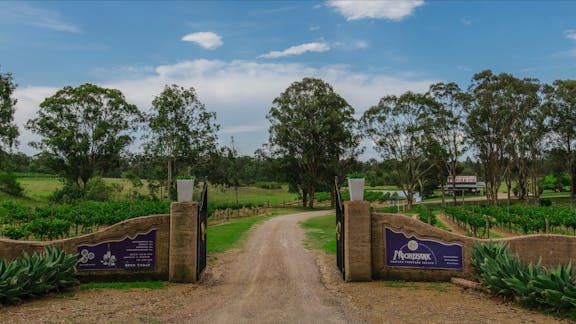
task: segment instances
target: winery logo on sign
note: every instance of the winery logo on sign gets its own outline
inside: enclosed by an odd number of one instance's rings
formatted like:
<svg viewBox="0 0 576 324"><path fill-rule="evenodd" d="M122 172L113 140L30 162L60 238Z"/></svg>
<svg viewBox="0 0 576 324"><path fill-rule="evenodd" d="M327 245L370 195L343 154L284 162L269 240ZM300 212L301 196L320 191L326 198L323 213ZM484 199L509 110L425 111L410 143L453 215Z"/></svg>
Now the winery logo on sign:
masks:
<svg viewBox="0 0 576 324"><path fill-rule="evenodd" d="M411 240L399 249L394 251L393 261L402 261L408 263L423 263L436 264L436 258L432 251L427 246L423 244L418 244L417 240Z"/></svg>
<svg viewBox="0 0 576 324"><path fill-rule="evenodd" d="M386 262L388 266L395 267L432 268L441 269L462 269L462 245L455 243L449 244L437 241L433 239L420 239L413 235L409 236L402 232L398 232L386 227L385 239L386 247Z"/></svg>

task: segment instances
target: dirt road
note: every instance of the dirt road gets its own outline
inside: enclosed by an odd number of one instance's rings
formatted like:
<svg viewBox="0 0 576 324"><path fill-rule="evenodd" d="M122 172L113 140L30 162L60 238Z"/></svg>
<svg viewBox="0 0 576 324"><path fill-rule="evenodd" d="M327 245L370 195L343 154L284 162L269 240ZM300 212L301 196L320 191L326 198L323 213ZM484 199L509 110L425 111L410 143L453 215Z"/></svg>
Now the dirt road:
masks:
<svg viewBox="0 0 576 324"><path fill-rule="evenodd" d="M350 317L351 313L324 286L313 254L302 246L304 235L298 223L302 220L327 213L325 210L273 218L261 225L253 233L245 249L238 257L231 273L223 280L221 290L217 292L221 299L215 307L196 318L183 314L167 319L171 321L187 321L210 323L318 323L319 319L324 323L356 322L359 320Z"/></svg>
<svg viewBox="0 0 576 324"><path fill-rule="evenodd" d="M319 252L306 250L302 245L304 234L298 223L303 219L327 213L323 211L273 217L253 229L245 248L210 257L208 268L199 284L171 284L159 290L135 289L126 291L109 289L76 291L72 294L48 297L26 302L18 306L0 307L0 323L252 323L504 323L557 323L555 318L523 309L516 305L472 291L464 290L448 283L373 282L365 283L343 283L334 264L334 256Z"/></svg>

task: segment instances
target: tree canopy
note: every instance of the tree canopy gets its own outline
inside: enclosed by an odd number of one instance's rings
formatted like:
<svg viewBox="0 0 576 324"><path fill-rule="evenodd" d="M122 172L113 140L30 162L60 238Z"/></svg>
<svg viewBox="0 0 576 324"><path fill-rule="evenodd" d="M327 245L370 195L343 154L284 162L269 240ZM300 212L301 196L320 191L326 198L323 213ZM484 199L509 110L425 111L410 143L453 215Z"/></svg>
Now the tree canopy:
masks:
<svg viewBox="0 0 576 324"><path fill-rule="evenodd" d="M426 94L419 94L407 92L398 97L393 95L383 97L376 106L369 108L364 114L362 118L363 127L368 137L372 139L383 158L399 161L400 165L395 174L395 181L402 189L406 195L408 202L408 208L412 208L412 201L416 188L423 185L421 182L424 178L424 174L434 166L429 160L430 146L435 138L434 134L437 130L434 125L432 116L439 104Z"/></svg>
<svg viewBox="0 0 576 324"><path fill-rule="evenodd" d="M152 100L151 114L147 116L147 123L149 131L145 137L145 150L154 156L164 159L167 166L167 176L170 187L174 189L174 172L180 170L179 172L184 173L187 167L191 169L199 167L201 163L206 163L211 153L216 151L217 132L220 126L215 123L216 113L206 111L204 104L200 102L194 88L186 88L176 85L166 86L162 92ZM189 172L197 172L196 169Z"/></svg>
<svg viewBox="0 0 576 324"><path fill-rule="evenodd" d="M546 103L549 113L549 117L548 121L555 141L564 153L564 157L568 164L568 169L571 176L571 202L574 203L576 192L576 80L556 80L553 84L545 87Z"/></svg>
<svg viewBox="0 0 576 324"><path fill-rule="evenodd" d="M0 70L0 151L4 148L11 148L17 144L17 139L19 135L18 127L14 123L15 106L18 101L13 96L16 86L10 73L2 73Z"/></svg>
<svg viewBox="0 0 576 324"><path fill-rule="evenodd" d="M356 122L353 116L354 110L344 99L333 90L332 86L320 79L312 78L305 78L300 81L292 83L286 90L273 100L273 105L267 116L271 124L269 131L269 141L276 156L284 157L290 166L290 170L293 174L288 177L293 187L302 189L303 204L313 208L315 191L320 185L328 186L339 168L338 163L344 158L357 156L360 137L356 130ZM307 205L308 195L310 199Z"/></svg>
<svg viewBox="0 0 576 324"><path fill-rule="evenodd" d="M120 154L133 140L131 133L136 129L141 114L136 106L128 103L119 90L104 88L91 84L84 84L77 87L66 86L51 97L46 98L40 105L37 117L28 121L27 127L41 137L41 141L31 143L34 147L45 150L51 154L55 159L60 160L63 167L63 171L68 180L79 184L80 179L83 189L97 170L103 170L119 159Z"/></svg>

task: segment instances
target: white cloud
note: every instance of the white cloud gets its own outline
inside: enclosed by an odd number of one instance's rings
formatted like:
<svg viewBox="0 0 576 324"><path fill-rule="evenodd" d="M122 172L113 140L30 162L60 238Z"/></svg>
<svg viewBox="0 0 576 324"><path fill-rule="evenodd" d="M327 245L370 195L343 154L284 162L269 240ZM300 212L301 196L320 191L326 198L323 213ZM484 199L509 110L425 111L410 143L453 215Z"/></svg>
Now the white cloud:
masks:
<svg viewBox="0 0 576 324"><path fill-rule="evenodd" d="M569 29L564 32L566 38L573 40L576 40L576 29Z"/></svg>
<svg viewBox="0 0 576 324"><path fill-rule="evenodd" d="M322 52L329 51L330 47L327 43L321 42L315 42L311 43L307 43L291 47L285 50L281 51L272 51L259 57L264 58L275 58L288 56L295 55L299 55L303 54L307 52Z"/></svg>
<svg viewBox="0 0 576 324"><path fill-rule="evenodd" d="M0 20L8 21L15 23L38 27L57 31L77 33L81 31L80 27L65 21L64 17L58 12L33 6L27 3L21 2L4 2L0 4Z"/></svg>
<svg viewBox="0 0 576 324"><path fill-rule="evenodd" d="M182 41L193 42L206 49L212 50L217 48L223 45L221 38L221 36L215 33L211 32L197 32L195 33L188 34L182 37Z"/></svg>
<svg viewBox="0 0 576 324"><path fill-rule="evenodd" d="M121 90L129 102L135 104L143 111L148 112L152 99L161 92L165 85L175 84L196 89L200 100L206 105L207 110L217 112L217 122L221 125L220 138L224 143L232 134L242 154L250 154L268 140L268 122L265 117L272 105L272 101L292 83L306 77L320 78L331 84L336 92L348 101L356 110L356 115L361 115L367 108L376 104L381 97L391 94L398 95L409 90L417 92L426 91L431 83L438 81L408 74L402 75L371 74L358 72L345 65L330 65L318 67L295 63L262 63L251 61L224 61L204 59L180 62L174 64L157 66L150 74L137 78L117 79L117 74L112 73L113 80L98 85ZM32 148L27 147L27 143L35 137L21 126L36 115L39 105L45 98L54 94L59 89L36 86L38 87L17 88L15 96L18 100L16 114L16 121L21 130L20 149L28 154L35 153Z"/></svg>
<svg viewBox="0 0 576 324"><path fill-rule="evenodd" d="M265 125L238 125L236 126L227 127L222 129L221 128L221 133L225 134L232 133L243 133L256 132L266 130L269 128Z"/></svg>
<svg viewBox="0 0 576 324"><path fill-rule="evenodd" d="M424 0L382 0L378 1L352 0L328 0L327 5L334 8L348 20L371 19L385 19L399 21L411 14L415 8L424 5Z"/></svg>

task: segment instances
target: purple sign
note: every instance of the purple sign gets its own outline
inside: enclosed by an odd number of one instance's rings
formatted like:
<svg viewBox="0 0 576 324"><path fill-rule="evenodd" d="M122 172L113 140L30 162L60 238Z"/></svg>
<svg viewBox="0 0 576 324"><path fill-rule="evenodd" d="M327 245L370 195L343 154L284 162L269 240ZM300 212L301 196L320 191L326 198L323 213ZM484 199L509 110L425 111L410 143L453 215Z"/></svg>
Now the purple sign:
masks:
<svg viewBox="0 0 576 324"><path fill-rule="evenodd" d="M132 270L153 269L155 262L155 250L156 230L152 230L144 234L138 234L132 238L128 237L118 240L107 241L92 245L81 245L77 247L78 255L78 261L77 268L79 271L84 270L112 270L116 269L123 270Z"/></svg>
<svg viewBox="0 0 576 324"><path fill-rule="evenodd" d="M424 268L439 269L463 269L463 253L462 245L457 243L447 244L431 239L420 239L415 236L408 236L401 232L397 232L389 228L385 228L386 262L387 266L394 267Z"/></svg>

